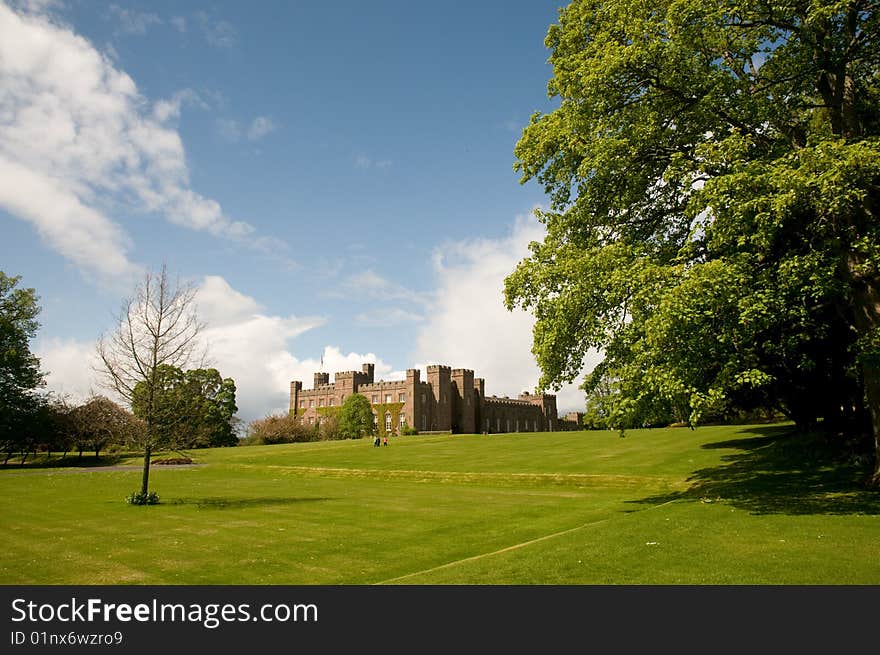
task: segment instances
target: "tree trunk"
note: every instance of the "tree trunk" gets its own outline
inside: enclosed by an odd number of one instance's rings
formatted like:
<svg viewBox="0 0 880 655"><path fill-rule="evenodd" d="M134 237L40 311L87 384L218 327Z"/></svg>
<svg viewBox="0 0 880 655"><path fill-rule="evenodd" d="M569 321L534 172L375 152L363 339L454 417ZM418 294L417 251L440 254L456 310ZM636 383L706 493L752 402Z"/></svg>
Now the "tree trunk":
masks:
<svg viewBox="0 0 880 655"><path fill-rule="evenodd" d="M151 446L147 445L145 449L141 492L145 497L148 492L148 487L150 464L151 450Z"/></svg>
<svg viewBox="0 0 880 655"><path fill-rule="evenodd" d="M871 420L872 433L874 444L874 468L868 484L875 487L880 486L880 353L876 352L880 347L880 337L877 333L880 329L880 288L872 281L858 278L852 274L853 270L857 270L855 257L851 256L847 267L851 275L853 296L854 325L859 338L864 340L861 347L869 351L861 353L862 373L865 399Z"/></svg>
<svg viewBox="0 0 880 655"><path fill-rule="evenodd" d="M872 430L874 439L874 469L868 484L873 487L880 487L880 373L875 366L864 364L863 369L863 374L865 389L865 393L870 412Z"/></svg>

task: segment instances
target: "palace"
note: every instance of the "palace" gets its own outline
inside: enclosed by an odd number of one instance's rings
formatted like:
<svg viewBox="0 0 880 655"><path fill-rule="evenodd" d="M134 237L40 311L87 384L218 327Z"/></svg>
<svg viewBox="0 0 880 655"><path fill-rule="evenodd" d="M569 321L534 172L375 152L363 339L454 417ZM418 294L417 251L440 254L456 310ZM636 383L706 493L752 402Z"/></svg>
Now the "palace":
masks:
<svg viewBox="0 0 880 655"><path fill-rule="evenodd" d="M442 365L427 365L427 380L422 382L420 369L408 369L404 380L374 382L374 364L368 363L359 371L336 372L332 384L329 380L329 373L315 372L313 389L303 389L302 381L292 381L290 385L290 410L305 424L313 424L340 407L350 394L359 393L370 401L376 422L381 432L398 434L405 425L422 432L476 433L537 432L574 428L570 420L557 418L556 395L523 393L516 398L485 396L485 379L474 377L474 371Z"/></svg>

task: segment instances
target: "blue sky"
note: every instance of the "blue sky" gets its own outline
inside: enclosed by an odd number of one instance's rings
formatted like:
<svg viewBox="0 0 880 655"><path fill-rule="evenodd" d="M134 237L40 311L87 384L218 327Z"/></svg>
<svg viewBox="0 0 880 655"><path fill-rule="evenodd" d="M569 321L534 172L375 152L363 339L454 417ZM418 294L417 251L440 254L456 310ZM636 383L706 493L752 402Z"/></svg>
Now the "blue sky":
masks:
<svg viewBox="0 0 880 655"><path fill-rule="evenodd" d="M288 381L301 378L308 388L321 357L330 373L375 361L378 377L393 378L407 368L437 362L472 368L487 379L487 393L509 396L534 387L539 373L529 352L531 317L502 308L500 282L542 232L529 213L546 200L538 184L519 185L512 148L531 113L555 108L545 89L551 72L543 39L561 4L557 1L505 2L133 2L0 0L0 268L38 291L43 309L35 348L49 372L49 388L76 395L98 390L89 371L96 339L113 324L113 313L144 271L163 265L197 286L214 365L236 379L241 418L249 420L284 407ZM570 386L560 391L560 409L580 409L580 393Z"/></svg>

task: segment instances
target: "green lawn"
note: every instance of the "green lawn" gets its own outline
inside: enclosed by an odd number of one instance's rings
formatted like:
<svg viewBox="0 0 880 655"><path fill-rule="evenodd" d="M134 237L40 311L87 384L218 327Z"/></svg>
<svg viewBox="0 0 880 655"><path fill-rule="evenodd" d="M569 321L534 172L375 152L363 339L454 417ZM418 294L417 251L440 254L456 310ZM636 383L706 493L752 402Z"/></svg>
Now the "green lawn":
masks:
<svg viewBox="0 0 880 655"><path fill-rule="evenodd" d="M880 584L880 494L860 486L866 469L847 457L832 456L821 438L796 437L784 426L726 426L689 429L634 430L622 439L612 432L400 437L377 449L369 440L193 451L198 467L153 467L151 486L163 500L157 507L130 507L122 499L139 485L139 469L8 467L0 470L0 517L4 539L0 553L0 584Z"/></svg>

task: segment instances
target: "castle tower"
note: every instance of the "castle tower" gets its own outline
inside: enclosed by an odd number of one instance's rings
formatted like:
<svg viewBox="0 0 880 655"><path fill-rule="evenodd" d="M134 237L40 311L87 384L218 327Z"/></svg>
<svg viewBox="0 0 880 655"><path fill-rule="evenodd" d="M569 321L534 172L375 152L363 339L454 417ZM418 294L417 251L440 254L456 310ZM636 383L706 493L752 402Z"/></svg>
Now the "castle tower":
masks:
<svg viewBox="0 0 880 655"><path fill-rule="evenodd" d="M329 384L329 373L325 372L314 372L314 379L313 388L316 389L321 385Z"/></svg>
<svg viewBox="0 0 880 655"><path fill-rule="evenodd" d="M406 369L406 396L408 401L404 408L407 424L412 427L417 427L420 423L420 419L423 409L421 405L420 390L421 385L419 369Z"/></svg>
<svg viewBox="0 0 880 655"><path fill-rule="evenodd" d="M452 396L453 401L452 414L452 432L471 433L476 432L475 420L476 416L474 398L474 370L462 369L452 369L451 374Z"/></svg>
<svg viewBox="0 0 880 655"><path fill-rule="evenodd" d="M374 383L374 373L375 365L372 363L366 363L362 365L362 371L366 378L366 383L370 384Z"/></svg>
<svg viewBox="0 0 880 655"><path fill-rule="evenodd" d="M452 410L451 367L443 365L429 365L427 369L427 381L431 385L434 401L433 424L430 429L441 431L450 431L452 427Z"/></svg>
<svg viewBox="0 0 880 655"><path fill-rule="evenodd" d="M558 429L557 420L558 416L557 413L556 394L543 394L543 410L546 418L548 431L555 431Z"/></svg>
<svg viewBox="0 0 880 655"><path fill-rule="evenodd" d="M302 390L302 381L291 381L290 386L290 405L289 410L291 414L295 414L298 404L300 391Z"/></svg>
<svg viewBox="0 0 880 655"><path fill-rule="evenodd" d="M474 420L476 432L488 431L488 427L485 422L486 417L485 406L485 378L475 378L474 383L474 405L475 409Z"/></svg>

